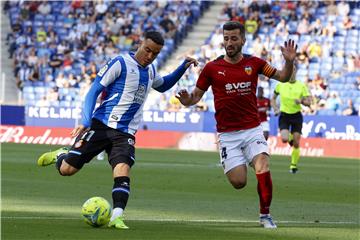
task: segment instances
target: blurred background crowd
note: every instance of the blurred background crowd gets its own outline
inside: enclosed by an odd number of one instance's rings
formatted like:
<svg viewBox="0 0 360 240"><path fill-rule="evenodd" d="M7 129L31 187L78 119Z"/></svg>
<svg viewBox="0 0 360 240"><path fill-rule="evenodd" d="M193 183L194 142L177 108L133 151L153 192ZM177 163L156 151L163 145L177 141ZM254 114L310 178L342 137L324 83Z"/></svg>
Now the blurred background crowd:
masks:
<svg viewBox="0 0 360 240"><path fill-rule="evenodd" d="M7 36L8 53L13 65L13 72L18 88L22 90L24 103L28 105L45 106L79 107L98 71L111 57L136 49L143 31L154 30L161 31L166 40L164 48L156 61L157 66L164 75L178 66L166 64L166 61L186 37L203 13L213 3L209 1L101 1L7 1L3 6L3 11L9 17L12 31ZM181 56L190 55L198 59L201 67L189 69L173 90L163 94L150 94L144 109L171 111L214 111L212 91L208 91L202 101L191 108L183 108L175 97L176 92L182 88L193 89L202 67L209 61L213 60L224 53L221 27L224 22L230 20L239 21L245 25L247 42L242 52L260 57L271 63L274 67L281 68L283 61L280 47L286 39L294 39L298 45L297 70L296 79L306 83L313 99L311 108L303 108L304 114L323 115L358 115L360 103L360 57L359 50L360 34L360 2L334 1L297 1L293 2L277 1L236 1L223 3L222 11L216 16L218 23L200 48L195 48ZM264 88L266 97L270 98L276 85L276 81L260 76L258 85Z"/></svg>

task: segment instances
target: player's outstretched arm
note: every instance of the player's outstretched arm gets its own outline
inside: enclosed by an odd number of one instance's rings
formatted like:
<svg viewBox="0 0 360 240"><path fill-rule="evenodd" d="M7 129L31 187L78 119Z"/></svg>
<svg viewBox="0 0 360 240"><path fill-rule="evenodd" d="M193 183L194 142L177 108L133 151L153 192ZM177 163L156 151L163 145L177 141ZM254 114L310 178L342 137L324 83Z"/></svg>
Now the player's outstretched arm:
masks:
<svg viewBox="0 0 360 240"><path fill-rule="evenodd" d="M176 96L179 100L184 106L190 106L194 105L199 102L203 95L206 92L197 87L195 87L195 89L189 94L187 90L184 89L180 90Z"/></svg>
<svg viewBox="0 0 360 240"><path fill-rule="evenodd" d="M290 39L290 40L284 42L284 46L281 47L282 54L285 60L285 64L282 70L281 71L277 70L274 75L273 78L279 81L284 82L288 82L293 72L294 65L294 61L296 57L297 45L294 41Z"/></svg>
<svg viewBox="0 0 360 240"><path fill-rule="evenodd" d="M175 71L168 75L162 78L163 80L161 85L154 88L156 90L160 92L164 92L172 88L179 80L185 72L192 64L195 66L199 65L198 64L197 60L193 58L189 57L186 57L186 58L184 61Z"/></svg>

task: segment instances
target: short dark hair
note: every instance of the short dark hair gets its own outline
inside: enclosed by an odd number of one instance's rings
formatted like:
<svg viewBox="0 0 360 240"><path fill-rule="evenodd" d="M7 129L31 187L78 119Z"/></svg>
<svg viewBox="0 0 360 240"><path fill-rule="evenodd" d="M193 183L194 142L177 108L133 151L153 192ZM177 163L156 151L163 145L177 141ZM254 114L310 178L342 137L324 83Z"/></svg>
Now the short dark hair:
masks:
<svg viewBox="0 0 360 240"><path fill-rule="evenodd" d="M239 22L235 21L230 21L226 22L223 26L223 31L226 30L230 31L233 30L238 29L240 30L240 34L241 36L245 36L245 29L244 25Z"/></svg>
<svg viewBox="0 0 360 240"><path fill-rule="evenodd" d="M154 31L149 31L144 33L144 39L150 39L154 42L159 45L164 46L164 38L162 36L160 32Z"/></svg>

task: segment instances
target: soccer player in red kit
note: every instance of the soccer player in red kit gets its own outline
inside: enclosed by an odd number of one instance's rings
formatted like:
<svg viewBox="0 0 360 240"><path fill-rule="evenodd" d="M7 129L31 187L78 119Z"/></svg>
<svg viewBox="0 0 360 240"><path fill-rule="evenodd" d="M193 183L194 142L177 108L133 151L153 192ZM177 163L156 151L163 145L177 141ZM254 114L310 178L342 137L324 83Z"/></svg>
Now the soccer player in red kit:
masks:
<svg viewBox="0 0 360 240"><path fill-rule="evenodd" d="M269 133L270 128L268 120L268 113L270 109L270 101L268 98L264 97L264 91L262 87L258 87L257 105L260 123L261 127L262 127L263 133L266 140L268 139Z"/></svg>
<svg viewBox="0 0 360 240"><path fill-rule="evenodd" d="M215 112L219 142L220 160L229 181L236 190L245 187L247 180L247 165L254 168L258 182L257 189L260 200L260 224L266 228L276 228L269 211L272 198L272 181L269 166L269 150L261 128L258 114L256 93L258 74L262 74L268 77L284 82L288 81L291 76L297 47L293 40L286 41L284 47L280 47L286 64L281 71L274 68L262 59L241 53L246 40L244 26L238 22L228 21L223 26L223 37L226 54L206 64L199 77L194 90L190 93L183 89L179 91L177 97L184 106L190 106L196 104L211 85L214 96Z"/></svg>

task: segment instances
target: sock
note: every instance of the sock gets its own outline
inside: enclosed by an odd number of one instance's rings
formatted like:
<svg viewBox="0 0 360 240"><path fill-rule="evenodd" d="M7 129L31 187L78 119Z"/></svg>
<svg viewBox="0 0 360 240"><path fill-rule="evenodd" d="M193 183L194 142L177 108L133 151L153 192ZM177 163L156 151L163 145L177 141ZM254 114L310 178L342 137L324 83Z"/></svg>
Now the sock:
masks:
<svg viewBox="0 0 360 240"><path fill-rule="evenodd" d="M272 181L270 171L256 175L258 182L257 189L260 201L260 214L269 214L270 212L270 207L272 199Z"/></svg>
<svg viewBox="0 0 360 240"><path fill-rule="evenodd" d="M59 154L61 155L57 156L57 160L55 164L56 167L60 174L61 176L62 174L60 170L60 168L64 159L66 159L67 155L66 153L62 153L64 154Z"/></svg>
<svg viewBox="0 0 360 240"><path fill-rule="evenodd" d="M291 165L293 166L297 166L300 156L300 148L297 148L293 147L293 150L291 156Z"/></svg>
<svg viewBox="0 0 360 240"><path fill-rule="evenodd" d="M112 215L110 221L112 221L118 217L121 216L124 210L125 209L119 208L114 208L112 212Z"/></svg>
<svg viewBox="0 0 360 240"><path fill-rule="evenodd" d="M113 204L113 209L114 207L113 213L111 219L111 221L117 217L122 215L122 213L126 206L129 197L130 191L130 181L129 177L125 176L120 176L122 177L118 177L114 178L114 183L112 192Z"/></svg>

